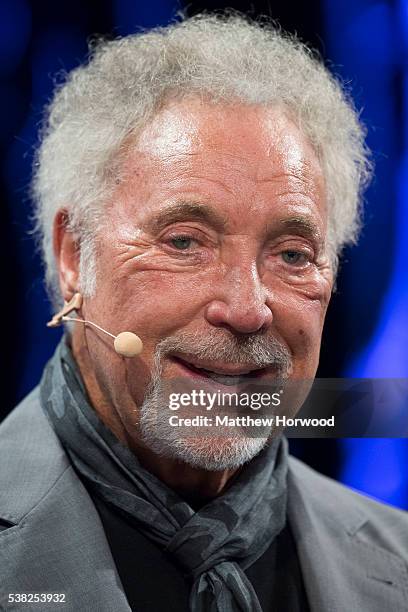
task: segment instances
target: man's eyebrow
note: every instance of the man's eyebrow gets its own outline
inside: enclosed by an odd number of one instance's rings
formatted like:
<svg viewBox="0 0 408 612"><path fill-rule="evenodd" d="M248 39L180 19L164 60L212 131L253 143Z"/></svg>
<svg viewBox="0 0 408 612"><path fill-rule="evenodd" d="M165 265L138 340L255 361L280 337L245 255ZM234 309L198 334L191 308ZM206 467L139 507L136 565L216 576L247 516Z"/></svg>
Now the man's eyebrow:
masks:
<svg viewBox="0 0 408 612"><path fill-rule="evenodd" d="M180 221L193 220L201 221L212 226L217 230L221 232L225 230L227 223L227 219L212 207L208 205L190 201L181 201L163 208L145 222L144 227L154 233L158 233L169 225Z"/></svg>
<svg viewBox="0 0 408 612"><path fill-rule="evenodd" d="M319 226L311 219L305 216L292 216L284 219L280 219L278 223L272 225L268 223L267 232L269 234L273 234L285 232L298 234L315 241L321 242L323 238Z"/></svg>

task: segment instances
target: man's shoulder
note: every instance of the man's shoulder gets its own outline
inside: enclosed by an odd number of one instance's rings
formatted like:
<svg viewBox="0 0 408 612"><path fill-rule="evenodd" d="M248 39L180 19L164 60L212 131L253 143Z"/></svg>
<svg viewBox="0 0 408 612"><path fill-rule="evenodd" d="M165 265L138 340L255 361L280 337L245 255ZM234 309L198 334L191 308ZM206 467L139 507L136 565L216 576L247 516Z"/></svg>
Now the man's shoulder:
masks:
<svg viewBox="0 0 408 612"><path fill-rule="evenodd" d="M7 593L46 592L64 593L66 600L64 607L68 612L87 609L126 612L130 611L98 514L85 488L81 483L42 408L37 388L23 402L16 407L0 426L0 584L0 610L8 609ZM28 610L35 609L26 603Z"/></svg>
<svg viewBox="0 0 408 612"><path fill-rule="evenodd" d="M13 522L18 522L52 487L70 466L70 462L41 406L38 386L4 419L0 426L0 518Z"/></svg>
<svg viewBox="0 0 408 612"><path fill-rule="evenodd" d="M379 612L384 609L407 610L408 590L408 514L379 502L350 489L320 474L296 459L290 457L288 480L288 517L293 532L310 601L314 601L318 610L374 610Z"/></svg>
<svg viewBox="0 0 408 612"><path fill-rule="evenodd" d="M358 534L361 539L363 534L367 542L371 540L384 545L387 549L403 553L404 558L408 559L408 512L395 508L350 488L316 471L301 461L291 456L289 460L289 492L293 491L298 502L300 497L308 512L318 517L320 523L330 528L341 527L351 536Z"/></svg>
<svg viewBox="0 0 408 612"><path fill-rule="evenodd" d="M322 503L335 513L346 509L351 506L365 512L372 514L378 514L378 516L391 517L402 520L405 525L408 520L408 512L397 509L358 491L351 488L333 479L322 474L293 456L289 456L290 473L295 474L296 479L303 482L303 486L307 488L320 503Z"/></svg>

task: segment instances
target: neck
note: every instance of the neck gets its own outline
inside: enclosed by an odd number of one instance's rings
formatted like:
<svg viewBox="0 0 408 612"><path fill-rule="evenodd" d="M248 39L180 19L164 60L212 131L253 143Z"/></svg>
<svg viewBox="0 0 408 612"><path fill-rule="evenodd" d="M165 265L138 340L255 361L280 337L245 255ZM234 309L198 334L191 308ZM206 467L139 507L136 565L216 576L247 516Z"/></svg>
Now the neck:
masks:
<svg viewBox="0 0 408 612"><path fill-rule="evenodd" d="M131 449L145 469L152 473L170 488L175 491L194 508L198 508L219 495L227 488L233 476L238 473L239 468L230 470L210 471L193 467L177 460L161 457L149 449L141 440L136 428L128 425L125 419L115 407L113 400L109 397L109 393L98 382L87 347L78 334L73 333L70 343L71 349L80 372L85 386L90 404L104 423L123 444Z"/></svg>
<svg viewBox="0 0 408 612"><path fill-rule="evenodd" d="M170 488L175 491L195 509L202 506L224 492L231 482L233 476L238 473L238 469L233 470L211 471L195 468L185 463L171 459L159 457L143 445L139 445L135 448L130 447L137 456L142 466L156 476Z"/></svg>

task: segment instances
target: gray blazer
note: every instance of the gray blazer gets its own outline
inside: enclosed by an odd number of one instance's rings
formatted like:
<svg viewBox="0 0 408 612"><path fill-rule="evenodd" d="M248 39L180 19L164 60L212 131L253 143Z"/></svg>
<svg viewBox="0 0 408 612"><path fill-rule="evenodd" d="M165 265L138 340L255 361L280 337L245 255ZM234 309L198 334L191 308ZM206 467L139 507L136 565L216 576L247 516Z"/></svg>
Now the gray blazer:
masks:
<svg viewBox="0 0 408 612"><path fill-rule="evenodd" d="M38 610L80 612L129 612L129 607L97 512L86 490L74 472L65 453L39 404L37 388L11 414L0 427L0 609L26 611ZM296 543L309 602L312 612L408 612L408 514L374 502L320 475L294 458L290 458L288 512ZM66 593L66 604L8 603L8 593L45 593ZM143 579L142 559L134 577Z"/></svg>

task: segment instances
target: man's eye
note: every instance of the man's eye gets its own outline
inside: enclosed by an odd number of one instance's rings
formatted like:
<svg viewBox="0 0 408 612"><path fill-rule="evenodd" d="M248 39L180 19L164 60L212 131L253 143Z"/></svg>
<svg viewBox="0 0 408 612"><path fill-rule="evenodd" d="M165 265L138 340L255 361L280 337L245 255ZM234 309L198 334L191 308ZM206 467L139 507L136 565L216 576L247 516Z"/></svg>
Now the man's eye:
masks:
<svg viewBox="0 0 408 612"><path fill-rule="evenodd" d="M304 253L297 251L288 250L281 253L283 261L288 264L291 265L302 265L306 263L307 261L307 257Z"/></svg>
<svg viewBox="0 0 408 612"><path fill-rule="evenodd" d="M193 242L194 242L193 238L192 238L188 236L178 236L171 239L170 242L172 246L179 250L185 250L191 247Z"/></svg>

